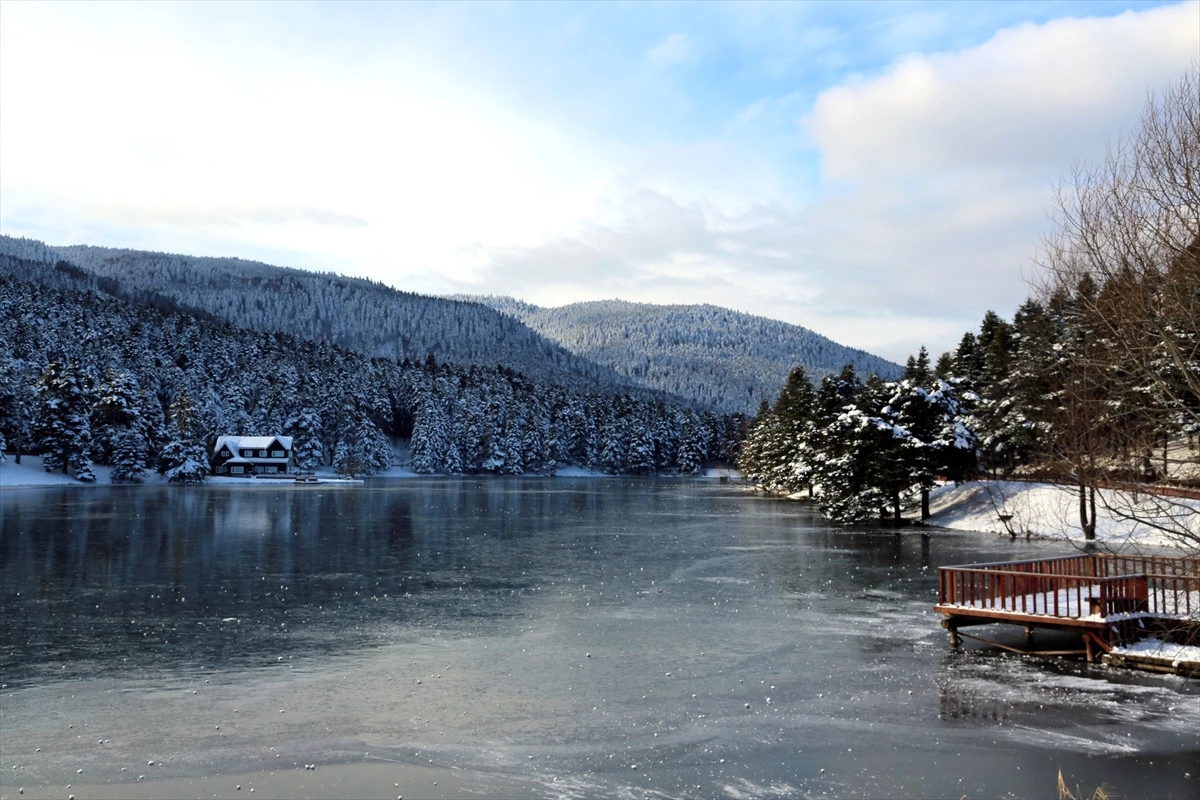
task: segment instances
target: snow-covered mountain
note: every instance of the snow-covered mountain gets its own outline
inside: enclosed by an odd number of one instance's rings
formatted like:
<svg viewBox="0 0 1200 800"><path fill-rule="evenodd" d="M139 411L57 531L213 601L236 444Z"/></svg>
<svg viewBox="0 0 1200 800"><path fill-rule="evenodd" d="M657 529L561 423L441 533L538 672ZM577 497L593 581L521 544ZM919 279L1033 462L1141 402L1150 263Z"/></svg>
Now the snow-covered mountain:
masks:
<svg viewBox="0 0 1200 800"><path fill-rule="evenodd" d="M368 280L280 267L236 258L215 258L87 246L54 247L34 240L0 236L0 272L59 288L84 288L164 310L176 310L255 331L287 334L397 361L453 363L461 366L504 367L536 380L580 391L620 392L650 399L668 394L699 410L753 414L761 400L775 398L794 365L803 364L814 381L851 363L860 375L899 376L902 368L871 354L842 346L803 327L712 306L654 306L613 300L543 309L505 297L434 297L405 292Z"/></svg>
<svg viewBox="0 0 1200 800"><path fill-rule="evenodd" d="M535 332L516 319L482 304L399 291L380 283L328 273L316 273L234 258L197 257L153 252L85 246L54 247L34 240L0 236L0 256L10 256L9 266L0 267L20 277L63 288L90 285L103 293L163 308L176 308L247 329L291 334L306 339L330 343L374 357L425 362L431 354L435 360L464 366L505 367L533 379L580 390L621 391L637 390L642 384L576 355Z"/></svg>
<svg viewBox="0 0 1200 800"><path fill-rule="evenodd" d="M471 297L517 319L576 354L653 388L685 397L705 407L728 413L754 413L762 399L775 400L791 369L802 364L814 382L850 364L863 376L873 373L885 378L897 378L904 372L900 366L864 351L846 347L803 327L710 305L652 305L615 300L578 303L547 309L505 297Z"/></svg>

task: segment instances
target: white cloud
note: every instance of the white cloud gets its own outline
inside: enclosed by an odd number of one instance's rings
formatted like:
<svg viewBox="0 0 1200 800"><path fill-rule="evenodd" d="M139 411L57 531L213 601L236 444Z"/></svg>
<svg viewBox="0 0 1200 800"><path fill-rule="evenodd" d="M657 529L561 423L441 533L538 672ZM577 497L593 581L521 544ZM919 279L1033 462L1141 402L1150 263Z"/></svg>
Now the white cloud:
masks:
<svg viewBox="0 0 1200 800"><path fill-rule="evenodd" d="M182 239L228 241L229 227L239 226L249 248L313 251L394 282L429 272L469 275L469 266L452 258L457 249L476 241L509 244L536 242L590 209L598 168L564 133L512 110L397 47L330 64L321 57L303 58L263 37L226 35L218 26L187 29L188 7L156 8L143 17L136 7L69 7L79 18L34 6L6 6L0 53L0 131L4 221L60 214L63 228L94 231L97 225L174 232Z"/></svg>
<svg viewBox="0 0 1200 800"><path fill-rule="evenodd" d="M1200 3L1187 3L1108 18L1069 19L1002 30L983 45L959 52L906 56L876 79L860 78L821 93L805 123L831 179L873 182L941 170L976 167L1015 169L1044 176L1045 169L1063 170L1074 158L1102 155L1104 142L1132 123L1145 98L1146 89L1178 75L1200 55Z"/></svg>
<svg viewBox="0 0 1200 800"><path fill-rule="evenodd" d="M857 78L821 93L803 124L821 154L827 193L803 215L814 233L808 245L814 262L829 270L822 281L824 308L840 308L849 317L855 304L883 318L966 317L973 328L987 307L1009 316L1026 295L1040 236L1048 229L1052 186L1077 160L1103 158L1106 143L1134 126L1149 89L1177 80L1200 54L1200 4L1190 3L1102 19L1067 19L1001 31L982 45L953 53L905 56L876 79ZM951 331L923 338L934 353L951 347L958 337ZM864 345L899 355L881 342ZM909 353L923 339L909 339Z"/></svg>
<svg viewBox="0 0 1200 800"><path fill-rule="evenodd" d="M712 171L701 183L709 195L673 178L670 157L657 160L609 204L614 213L536 245L494 249L483 259L492 265L482 276L488 291L512 291L541 304L618 295L671 302L713 302L810 326L848 343L900 360L924 343L936 354L949 348L991 308L1009 316L1029 292L1026 281L1040 236L1047 227L1051 185L1078 158L1102 155L1105 141L1136 120L1148 87L1178 78L1200 46L1199 5L1192 4L1103 19L1066 20L1005 30L984 44L955 53L905 57L875 79L857 78L823 92L804 123L825 167L827 182L819 198L798 206L782 201L781 184L735 177L739 164L754 175L757 160L729 145L711 148L714 160L700 147L674 149L681 161L694 163L693 177ZM760 99L741 114L753 118L766 103ZM737 203L738 198L761 197L764 203Z"/></svg>

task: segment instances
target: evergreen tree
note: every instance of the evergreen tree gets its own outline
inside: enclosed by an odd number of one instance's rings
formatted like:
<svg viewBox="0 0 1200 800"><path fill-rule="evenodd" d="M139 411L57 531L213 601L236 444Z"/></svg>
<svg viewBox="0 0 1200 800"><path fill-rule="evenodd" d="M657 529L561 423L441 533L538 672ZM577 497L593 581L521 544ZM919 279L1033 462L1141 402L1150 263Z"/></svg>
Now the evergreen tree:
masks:
<svg viewBox="0 0 1200 800"><path fill-rule="evenodd" d="M35 403L36 373L27 361L16 359L3 349L0 349L0 436L5 436L6 446L14 449L15 463L20 464L23 451L28 448L31 440L31 416Z"/></svg>
<svg viewBox="0 0 1200 800"><path fill-rule="evenodd" d="M91 444L91 430L89 412L91 404L90 382L74 362L65 364L60 361L52 361L38 382L33 434L43 457L43 465L47 472L59 471L72 474L81 481L90 482L95 480L89 455Z"/></svg>
<svg viewBox="0 0 1200 800"><path fill-rule="evenodd" d="M319 413L312 408L303 407L284 428L293 438L293 462L296 469L305 472L310 472L322 465L324 458L324 448L320 434L322 426Z"/></svg>
<svg viewBox="0 0 1200 800"><path fill-rule="evenodd" d="M906 363L903 379L918 385L927 385L934 376L930 366L929 354L923 345L916 357L910 356Z"/></svg>
<svg viewBox="0 0 1200 800"><path fill-rule="evenodd" d="M141 481L146 469L146 458L147 446L145 438L137 427L124 427L113 434L111 440L111 479L113 483L137 483Z"/></svg>
<svg viewBox="0 0 1200 800"><path fill-rule="evenodd" d="M677 469L682 474L698 474L702 469L707 459L708 443L708 432L703 425L699 415L692 411L683 411L680 427L677 461Z"/></svg>
<svg viewBox="0 0 1200 800"><path fill-rule="evenodd" d="M172 438L163 449L160 458L164 476L169 483L182 483L186 484L203 483L210 470L207 455L203 447L195 443L187 443L178 438Z"/></svg>
<svg viewBox="0 0 1200 800"><path fill-rule="evenodd" d="M822 510L829 518L844 521L853 521L867 519L878 513L883 501L876 490L872 490L869 472L870 443L874 436L869 418L856 404L865 390L851 366L847 366L839 375L823 379L816 395L812 437L813 457L813 482L821 487L820 500Z"/></svg>
<svg viewBox="0 0 1200 800"><path fill-rule="evenodd" d="M137 400L139 392L136 378L128 372L109 369L104 374L97 388L96 397L91 410L91 423L93 434L93 455L98 464L115 465L115 442L131 429L136 430L143 443L141 415ZM144 451L140 459L143 466L145 458ZM127 458L133 453L126 452Z"/></svg>
<svg viewBox="0 0 1200 800"><path fill-rule="evenodd" d="M797 366L792 370L784 387L773 408L775 442L769 446L770 457L779 465L770 475L769 482L777 489L791 493L798 491L807 486L811 489L811 481L813 473L812 422L816 400L816 394L803 366Z"/></svg>
<svg viewBox="0 0 1200 800"><path fill-rule="evenodd" d="M191 395L185 390L180 390L168 411L170 422L169 438L160 455L160 470L169 483L202 483L211 470L205 448L200 440L201 434L200 422Z"/></svg>
<svg viewBox="0 0 1200 800"><path fill-rule="evenodd" d="M774 435L770 429L774 421L769 402L764 398L761 402L758 411L750 425L736 462L744 480L761 484L768 464L765 452L768 440Z"/></svg>

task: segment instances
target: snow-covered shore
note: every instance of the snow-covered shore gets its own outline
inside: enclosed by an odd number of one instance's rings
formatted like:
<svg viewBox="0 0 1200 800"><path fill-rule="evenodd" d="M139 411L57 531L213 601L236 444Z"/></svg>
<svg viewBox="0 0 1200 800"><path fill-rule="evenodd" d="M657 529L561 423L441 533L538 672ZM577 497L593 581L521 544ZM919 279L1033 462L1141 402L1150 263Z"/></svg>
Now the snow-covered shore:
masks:
<svg viewBox="0 0 1200 800"><path fill-rule="evenodd" d="M1003 481L982 481L938 487L931 493L929 525L956 530L1079 541L1083 539L1078 522L1078 497L1071 488L1051 484ZM1165 511L1171 514L1170 527L1190 531L1194 542L1200 541L1200 501L1172 499L1165 508L1156 509L1144 499L1139 502L1126 492L1102 490L1097 505L1096 539L1112 548L1182 546L1180 539L1148 525L1123 519L1111 509L1138 507L1142 515ZM19 465L10 457L0 464L0 488L88 485L67 475L44 472L41 457L25 455ZM601 473L577 467L566 467L558 471L558 477L606 477ZM252 478L222 478L211 479L211 483L223 485L237 483L264 485L268 481ZM395 478L420 477L406 468L394 467L376 477ZM111 484L110 468L95 466L96 485ZM736 479L740 476L729 470L709 470L704 477ZM148 472L142 484L162 484L164 477L154 472ZM331 481L338 477L331 467L316 470L318 477Z"/></svg>
<svg viewBox="0 0 1200 800"><path fill-rule="evenodd" d="M980 481L940 487L931 492L929 525L951 529L1043 538L1084 541L1080 527L1077 489L1052 484L1006 481ZM1126 491L1101 490L1097 492L1096 540L1115 550L1140 547L1187 547L1188 531L1193 548L1200 540L1200 501L1174 498L1157 502L1144 496L1138 498ZM1160 521L1166 528L1186 535L1172 535L1144 522L1131 521L1127 515L1134 511L1139 518Z"/></svg>
<svg viewBox="0 0 1200 800"><path fill-rule="evenodd" d="M96 477L95 483L87 484L63 473L48 473L44 470L41 456L23 455L21 464L16 464L10 454L0 465L0 488L23 488L53 486L82 486L111 484L111 467L93 466L93 471ZM577 466L564 466L555 471L555 477L578 477L599 478L612 477L605 473ZM260 485L269 481L250 477L234 477L222 476L208 479L212 484L225 485L238 483ZM403 467L393 467L374 476L378 478L408 478L425 477ZM714 468L705 471L702 477L713 479L739 480L741 475L734 470ZM332 467L320 467L314 473L324 481L333 481L340 477ZM143 478L141 485L160 484L165 482L164 476L150 470Z"/></svg>
<svg viewBox="0 0 1200 800"><path fill-rule="evenodd" d="M55 486L90 486L111 484L111 468L96 465L92 469L97 478L94 483L88 484L58 472L49 473L44 470L40 456L23 455L21 464L16 464L11 455L0 466L0 488L7 489ZM209 484L214 485L247 484L265 486L269 481L250 477L209 477ZM420 477L415 473L402 467L393 467L378 476L392 478ZM145 485L165 484L165 478L156 472L148 470L140 483ZM341 477L330 466L316 470L316 475L324 481L335 481ZM283 479L280 484L288 484Z"/></svg>

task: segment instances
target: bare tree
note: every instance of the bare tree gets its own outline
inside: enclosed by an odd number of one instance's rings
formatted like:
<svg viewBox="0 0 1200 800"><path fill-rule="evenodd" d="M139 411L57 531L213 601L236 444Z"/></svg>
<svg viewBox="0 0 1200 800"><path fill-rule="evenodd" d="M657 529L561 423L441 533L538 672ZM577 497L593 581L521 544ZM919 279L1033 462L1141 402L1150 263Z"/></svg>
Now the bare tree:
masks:
<svg viewBox="0 0 1200 800"><path fill-rule="evenodd" d="M1039 290L1046 299L1068 297L1076 318L1071 322L1086 339L1072 350L1060 401L1061 421L1070 423L1056 437L1059 453L1079 480L1082 525L1089 532L1082 501L1106 477L1144 483L1159 479L1153 448L1163 446L1163 478L1168 471L1166 451L1172 441L1200 429L1200 69L1194 67L1163 91L1151 94L1136 129L1113 144L1103 162L1078 164L1056 190L1056 230L1043 242ZM1135 502L1115 502L1110 512L1179 537L1188 546L1200 549L1200 532L1191 506L1153 492Z"/></svg>

